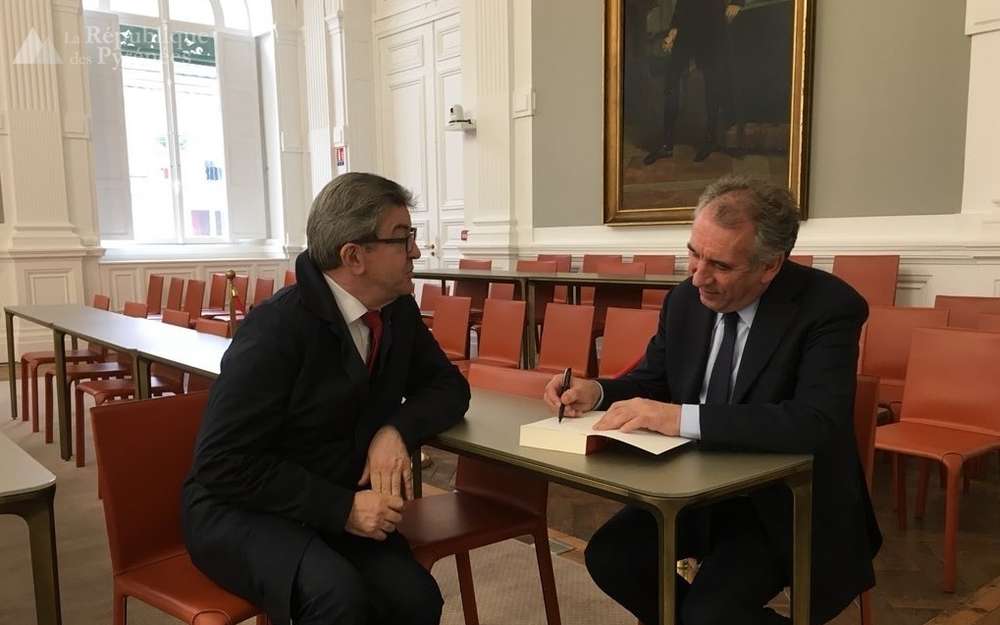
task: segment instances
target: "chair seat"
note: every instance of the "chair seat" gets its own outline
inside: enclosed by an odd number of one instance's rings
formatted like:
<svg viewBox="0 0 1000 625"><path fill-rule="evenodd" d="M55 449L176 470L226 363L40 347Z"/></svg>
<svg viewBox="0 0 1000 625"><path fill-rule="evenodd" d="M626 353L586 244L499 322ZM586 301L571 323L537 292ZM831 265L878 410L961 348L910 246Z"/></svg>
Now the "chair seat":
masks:
<svg viewBox="0 0 1000 625"><path fill-rule="evenodd" d="M444 555L473 549L500 541L507 538L528 534L540 523L539 517L514 507L487 498L460 492L453 492L445 494L425 497L408 502L403 513L403 520L396 529L406 537L413 551L418 552L429 545L431 549L439 548L443 542L448 541L443 551Z"/></svg>
<svg viewBox="0 0 1000 625"><path fill-rule="evenodd" d="M132 379L107 379L103 380L94 380L78 383L77 391L92 395L98 405L110 399L117 399L133 395L135 391L135 386ZM154 393L173 392L180 393L181 391L177 384L165 379L151 376L150 391Z"/></svg>
<svg viewBox="0 0 1000 625"><path fill-rule="evenodd" d="M115 582L119 590L188 623L203 625L235 624L259 614L259 610L244 600L224 590L209 579L193 565L186 551L151 564L142 566L116 576Z"/></svg>
<svg viewBox="0 0 1000 625"><path fill-rule="evenodd" d="M54 351L47 351L27 352L21 355L21 360L28 363L33 363L37 365L46 364L51 364L55 362ZM84 362L90 360L96 360L100 358L100 354L89 349L78 349L74 350L66 350L65 355L67 362Z"/></svg>
<svg viewBox="0 0 1000 625"><path fill-rule="evenodd" d="M132 373L132 366L116 362L101 362L97 363L77 363L66 365L66 372L67 378L75 379L89 377L93 375L124 375Z"/></svg>
<svg viewBox="0 0 1000 625"><path fill-rule="evenodd" d="M876 430L876 449L941 460L946 454L959 454L965 459L983 454L993 449L1000 448L1000 437L987 434L906 421L879 426Z"/></svg>

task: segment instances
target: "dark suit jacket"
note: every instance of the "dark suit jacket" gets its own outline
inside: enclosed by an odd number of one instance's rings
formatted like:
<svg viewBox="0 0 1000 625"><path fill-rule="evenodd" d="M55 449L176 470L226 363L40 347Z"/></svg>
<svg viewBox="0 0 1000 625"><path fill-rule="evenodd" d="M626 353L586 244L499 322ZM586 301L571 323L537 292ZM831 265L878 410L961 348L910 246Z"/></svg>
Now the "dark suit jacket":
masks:
<svg viewBox="0 0 1000 625"><path fill-rule="evenodd" d="M423 440L462 420L470 398L467 381L444 355L422 321L413 297L402 297L383 308L384 331L375 374L371 380L323 274L303 252L296 262L297 284L285 288L249 313L222 360L221 374L213 386L196 445L194 463L183 493L183 522L187 546L196 565L223 587L258 604L278 623L288 622L291 587L305 545L317 536L343 533L374 432L387 423L396 426L411 452Z"/></svg>
<svg viewBox="0 0 1000 625"><path fill-rule="evenodd" d="M875 584L871 561L882 542L864 481L853 435L853 407L860 328L867 317L867 304L848 284L825 272L786 262L763 295L745 346L730 405L702 405L700 412L702 447L814 454L812 581L812 621L821 623L833 617L859 593ZM658 331L649 344L644 358L635 370L618 380L600 380L605 392L603 409L615 401L638 396L665 402L698 404L716 313L701 304L697 290L688 279L668 294L661 313ZM775 551L791 567L792 497L787 486L773 486L752 494L753 503Z"/></svg>

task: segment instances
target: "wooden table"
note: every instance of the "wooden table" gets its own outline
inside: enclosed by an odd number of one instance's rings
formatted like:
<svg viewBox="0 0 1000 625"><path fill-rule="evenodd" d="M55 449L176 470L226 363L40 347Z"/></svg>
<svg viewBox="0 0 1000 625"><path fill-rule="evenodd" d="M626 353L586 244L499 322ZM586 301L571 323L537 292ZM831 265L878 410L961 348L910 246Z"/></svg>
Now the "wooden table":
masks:
<svg viewBox="0 0 1000 625"><path fill-rule="evenodd" d="M549 416L547 407L542 401L475 389L465 421L433 439L431 445L460 454L519 467L552 481L645 508L653 514L660 530L660 563L661 623L673 623L675 601L676 521L679 512L685 507L703 504L745 493L770 483L784 482L791 488L794 498L792 612L795 625L808 625L810 596L812 480L812 457L804 455L708 452L687 446L659 457L626 447L610 447L600 453L586 456L519 446L519 428L523 424Z"/></svg>
<svg viewBox="0 0 1000 625"><path fill-rule="evenodd" d="M0 432L0 514L14 514L22 517L28 526L37 619L38 625L61 625L61 618L53 504L56 485L55 476L28 454Z"/></svg>
<svg viewBox="0 0 1000 625"><path fill-rule="evenodd" d="M676 286L688 278L687 274L659 275L614 275L610 274L565 272L551 273L525 272L502 270L480 270L449 268L428 270L416 270L413 277L420 279L441 279L442 291L446 281L460 279L514 283L518 286L526 301L525 344L523 363L525 368L534 368L537 357L535 303L535 287L539 284L563 284L577 287L603 285L634 286L645 288L659 288Z"/></svg>

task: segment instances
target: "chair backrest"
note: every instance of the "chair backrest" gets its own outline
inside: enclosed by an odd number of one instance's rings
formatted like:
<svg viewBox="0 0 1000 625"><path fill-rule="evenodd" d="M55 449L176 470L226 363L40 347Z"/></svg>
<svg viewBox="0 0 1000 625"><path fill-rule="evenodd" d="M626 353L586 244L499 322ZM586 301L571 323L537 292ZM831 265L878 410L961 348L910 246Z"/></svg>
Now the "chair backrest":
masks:
<svg viewBox="0 0 1000 625"><path fill-rule="evenodd" d="M642 309L659 311L662 307L666 296L670 289L642 289L641 306Z"/></svg>
<svg viewBox="0 0 1000 625"><path fill-rule="evenodd" d="M147 291L146 303L148 314L160 315L162 304L162 299L163 285L164 279L162 275L150 274Z"/></svg>
<svg viewBox="0 0 1000 625"><path fill-rule="evenodd" d="M811 255L789 255L788 260L804 266L811 267L813 266L814 257Z"/></svg>
<svg viewBox="0 0 1000 625"><path fill-rule="evenodd" d="M543 329L541 345L536 369L551 371L561 371L568 367L573 368L573 375L580 377L588 377L591 373L592 329L595 310L593 306L549 303L546 312L546 322Z"/></svg>
<svg viewBox="0 0 1000 625"><path fill-rule="evenodd" d="M1000 313L1000 297L961 296L951 295L937 295L935 299L935 307L949 310L949 327L976 329L979 325L979 315L985 313Z"/></svg>
<svg viewBox="0 0 1000 625"><path fill-rule="evenodd" d="M437 302L446 292L443 293L441 284L437 282L424 282L421 287L421 291L419 307L421 311L430 312L434 311Z"/></svg>
<svg viewBox="0 0 1000 625"><path fill-rule="evenodd" d="M832 273L854 287L866 300L870 306L891 306L895 304L896 290L899 262L899 255L871 255L867 256L849 255L836 255L834 260Z"/></svg>
<svg viewBox="0 0 1000 625"><path fill-rule="evenodd" d="M469 335L469 321L471 302L471 298L458 296L440 296L436 303L434 321L432 328L432 332L439 345L451 361L467 358Z"/></svg>
<svg viewBox="0 0 1000 625"><path fill-rule="evenodd" d="M110 306L111 302L110 297L102 294L95 294L92 301L92 305L94 308L107 311L110 310Z"/></svg>
<svg viewBox="0 0 1000 625"><path fill-rule="evenodd" d="M659 320L659 310L627 309L613 307L607 309L604 334L598 369L598 377L616 377L634 365L636 361L644 354L651 338L656 332Z"/></svg>
<svg viewBox="0 0 1000 625"><path fill-rule="evenodd" d="M242 312L246 312L248 300L249 280L249 275L236 275L233 281L233 285L236 291L238 299L236 305L236 310Z"/></svg>
<svg viewBox="0 0 1000 625"><path fill-rule="evenodd" d="M570 272L572 264L572 255L568 254L538 254L536 258L537 261L543 261L556 262L558 272Z"/></svg>
<svg viewBox="0 0 1000 625"><path fill-rule="evenodd" d="M291 285L296 284L296 275L294 270L285 270L284 277L283 286L287 286Z"/></svg>
<svg viewBox="0 0 1000 625"><path fill-rule="evenodd" d="M903 409L900 420L930 424L1000 436L1000 382L1000 333L950 328L946 329L914 329L903 395Z"/></svg>
<svg viewBox="0 0 1000 625"><path fill-rule="evenodd" d="M641 263L645 264L647 273L657 275L673 275L676 271L676 257L673 255L647 255L640 254L632 256L632 263Z"/></svg>
<svg viewBox="0 0 1000 625"><path fill-rule="evenodd" d="M513 300L515 296L515 283L505 283L491 282L489 285L488 299L496 299Z"/></svg>
<svg viewBox="0 0 1000 625"><path fill-rule="evenodd" d="M611 261L604 261L596 263L595 268L596 273L608 275L634 275L645 276L647 269L645 264L641 262L637 262L627 263Z"/></svg>
<svg viewBox="0 0 1000 625"><path fill-rule="evenodd" d="M986 313L978 315L979 323L979 329L986 331L1000 332L1000 314Z"/></svg>
<svg viewBox="0 0 1000 625"><path fill-rule="evenodd" d="M454 296L468 297L472 300L471 307L481 311L484 305L484 300L488 297L489 285L487 281L476 279L468 279L456 278L454 282L453 292ZM474 270L490 270L492 265L492 260L482 260L466 259L464 258L459 260L459 269Z"/></svg>
<svg viewBox="0 0 1000 625"><path fill-rule="evenodd" d="M861 357L860 373L886 380L903 380L905 377L913 330L917 328L941 328L947 326L948 311L934 308L913 308L879 307L871 307L865 330L864 348Z"/></svg>
<svg viewBox="0 0 1000 625"><path fill-rule="evenodd" d="M478 358L516 368L520 363L524 322L526 311L526 302L510 300L485 299L482 327L480 337Z"/></svg>
<svg viewBox="0 0 1000 625"><path fill-rule="evenodd" d="M187 281L186 291L184 300L183 309L188 312L191 318L197 318L201 316L204 302L205 281L192 279Z"/></svg>
<svg viewBox="0 0 1000 625"><path fill-rule="evenodd" d="M257 278L255 282L253 301L253 305L256 306L272 296L274 288L274 279L268 278Z"/></svg>
<svg viewBox="0 0 1000 625"><path fill-rule="evenodd" d="M509 466L494 464L459 456L456 474L456 490L502 501L514 507L538 516L545 516L547 503L547 481ZM552 374L535 371L497 367L472 362L468 374L469 384L474 388L533 398L541 398L547 383L552 378Z"/></svg>
<svg viewBox="0 0 1000 625"><path fill-rule="evenodd" d="M869 490L871 490L873 474L878 391L879 379L873 376L859 375L857 381L854 408L854 430L858 453Z"/></svg>
<svg viewBox="0 0 1000 625"><path fill-rule="evenodd" d="M169 281L167 298L165 308L177 310L181 309L184 284L184 279L177 277L172 277Z"/></svg>
<svg viewBox="0 0 1000 625"><path fill-rule="evenodd" d="M228 322L215 319L198 318L194 322L194 331L211 334L226 338L230 338L230 326Z"/></svg>
<svg viewBox="0 0 1000 625"><path fill-rule="evenodd" d="M538 260L534 261L530 260L518 260L516 263L516 271L523 272L546 273L558 273L558 265L556 261L542 261Z"/></svg>
<svg viewBox="0 0 1000 625"><path fill-rule="evenodd" d="M545 320L546 306L555 299L555 285L546 283L537 283L534 288L535 290L535 300L534 315L536 322L540 323ZM516 271L523 272L546 273L558 273L558 261L544 261L518 260L516 263ZM521 295L526 298L526 293Z"/></svg>
<svg viewBox="0 0 1000 625"><path fill-rule="evenodd" d="M227 281L226 277L224 273L212 273L210 277L208 309L220 309L225 306Z"/></svg>
<svg viewBox="0 0 1000 625"><path fill-rule="evenodd" d="M148 313L148 309L146 304L140 302L126 301L122 311L125 316L141 318L147 317Z"/></svg>
<svg viewBox="0 0 1000 625"><path fill-rule="evenodd" d="M622 263L622 254L583 254L582 271L586 273L593 273L597 272L597 267L600 263L609 261L617 263Z"/></svg>
<svg viewBox="0 0 1000 625"><path fill-rule="evenodd" d="M188 328L190 327L190 314L186 311L165 308L162 312L162 316L161 321L168 324Z"/></svg>
<svg viewBox="0 0 1000 625"><path fill-rule="evenodd" d="M180 519L181 488L191 467L196 436L207 401L207 392L140 401L106 403L92 409L92 425L112 566L115 576L131 569L184 551Z"/></svg>

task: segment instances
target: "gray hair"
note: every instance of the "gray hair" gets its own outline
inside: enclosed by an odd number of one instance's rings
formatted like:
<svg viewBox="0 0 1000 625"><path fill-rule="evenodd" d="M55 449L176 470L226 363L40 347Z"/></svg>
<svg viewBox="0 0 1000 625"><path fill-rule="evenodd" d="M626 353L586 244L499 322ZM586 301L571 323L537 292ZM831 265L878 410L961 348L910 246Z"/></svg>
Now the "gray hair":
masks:
<svg viewBox="0 0 1000 625"><path fill-rule="evenodd" d="M695 213L695 218L713 201L731 193L732 202L722 201L715 204L711 217L724 228L737 228L749 220L755 227L755 250L751 261L754 265L773 261L781 256L787 257L796 243L800 216L798 205L788 189L765 180L735 175L726 175L709 185L701 195Z"/></svg>
<svg viewBox="0 0 1000 625"><path fill-rule="evenodd" d="M369 173L350 172L341 175L332 180L318 193L311 206L306 229L309 256L322 271L341 266L340 250L347 243L368 237L376 236L379 222L385 212L394 207L413 207L413 197L410 192L394 181Z"/></svg>

